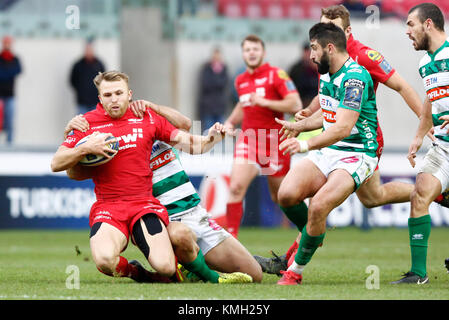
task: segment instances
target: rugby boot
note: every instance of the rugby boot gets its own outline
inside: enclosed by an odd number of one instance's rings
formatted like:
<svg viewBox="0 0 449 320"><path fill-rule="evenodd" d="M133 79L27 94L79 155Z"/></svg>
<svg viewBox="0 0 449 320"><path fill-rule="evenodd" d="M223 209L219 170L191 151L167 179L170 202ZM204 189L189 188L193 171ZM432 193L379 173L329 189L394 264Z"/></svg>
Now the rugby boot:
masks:
<svg viewBox="0 0 449 320"><path fill-rule="evenodd" d="M253 280L251 276L245 273L237 272L233 272L235 273L219 273L218 283L221 284L226 284L245 283L249 283L253 282Z"/></svg>
<svg viewBox="0 0 449 320"><path fill-rule="evenodd" d="M400 279L396 281L391 282L390 284L419 284L417 285L427 284L429 283L429 279L427 275L423 277L418 276L418 275L413 272L409 271L409 272L403 274L403 278Z"/></svg>
<svg viewBox="0 0 449 320"><path fill-rule="evenodd" d="M289 270L283 271L285 270L280 271L280 272L282 275L281 279L276 283L279 285L297 285L301 284L302 280L302 275Z"/></svg>
<svg viewBox="0 0 449 320"><path fill-rule="evenodd" d="M185 282L191 282L189 283L199 282L203 282L203 280L195 274L195 273L188 270L183 266L179 264L178 265L178 266L180 270L184 275Z"/></svg>
<svg viewBox="0 0 449 320"><path fill-rule="evenodd" d="M276 255L272 250L271 253L273 256L272 258L268 258L260 256L255 255L253 256L257 262L258 262L261 267L263 272L271 274L275 274L279 276L281 275L280 271L282 270L286 270L287 268L287 261L286 256L285 254L281 256Z"/></svg>
<svg viewBox="0 0 449 320"><path fill-rule="evenodd" d="M448 258L446 259L445 260L445 266L447 270L448 274L449 272L449 258Z"/></svg>
<svg viewBox="0 0 449 320"><path fill-rule="evenodd" d="M435 202L444 207L449 208L449 190L446 190L446 191L439 195L434 201Z"/></svg>

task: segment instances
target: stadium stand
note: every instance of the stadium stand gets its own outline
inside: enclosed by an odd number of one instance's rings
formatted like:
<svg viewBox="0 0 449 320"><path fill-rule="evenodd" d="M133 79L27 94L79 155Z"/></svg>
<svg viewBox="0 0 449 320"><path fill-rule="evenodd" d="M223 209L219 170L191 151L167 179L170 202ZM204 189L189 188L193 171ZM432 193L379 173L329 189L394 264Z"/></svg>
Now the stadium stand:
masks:
<svg viewBox="0 0 449 320"><path fill-rule="evenodd" d="M217 11L219 15L231 18L240 18L244 17L252 19L258 19L262 18L273 19L298 19L302 18L315 19L320 16L320 8L341 3L341 0L217 0ZM408 10L415 5L422 2L422 0L362 0L364 6L375 5L380 7L384 14L393 14L398 17L403 18L407 15ZM449 2L445 0L435 0L430 1L438 5L448 14L449 6Z"/></svg>

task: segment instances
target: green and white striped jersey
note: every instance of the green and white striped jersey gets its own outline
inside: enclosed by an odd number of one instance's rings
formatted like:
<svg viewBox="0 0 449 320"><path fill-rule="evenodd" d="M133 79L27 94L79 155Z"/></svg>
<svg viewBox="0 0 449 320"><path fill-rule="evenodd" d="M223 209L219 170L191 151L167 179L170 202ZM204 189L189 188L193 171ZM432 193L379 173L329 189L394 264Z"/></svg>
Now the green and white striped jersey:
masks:
<svg viewBox="0 0 449 320"><path fill-rule="evenodd" d="M449 42L445 40L445 43L437 50L432 54L428 52L425 55L420 61L419 66L419 72L422 77L427 96L432 106L432 114L433 124L435 129L434 134L437 139L444 142L444 145L449 146L449 136L447 133L447 128L441 129L441 125L444 121L437 119L442 116L449 114Z"/></svg>
<svg viewBox="0 0 449 320"><path fill-rule="evenodd" d="M153 145L150 163L150 167L153 172L153 194L167 209L169 216L174 215L195 207L200 203L200 198L190 180L188 176L185 172L180 161L177 151L168 144L161 141L156 141Z"/></svg>
<svg viewBox="0 0 449 320"><path fill-rule="evenodd" d="M336 121L336 113L338 108L343 108L353 110L360 113L359 117L349 136L328 147L337 150L353 152L362 152L372 157L376 157L376 151L378 147L377 136L378 125L376 100L373 82L371 76L365 68L359 65L349 58L339 71L332 75L328 73L320 76L320 84L319 97L323 118L323 129L325 130L331 127Z"/></svg>

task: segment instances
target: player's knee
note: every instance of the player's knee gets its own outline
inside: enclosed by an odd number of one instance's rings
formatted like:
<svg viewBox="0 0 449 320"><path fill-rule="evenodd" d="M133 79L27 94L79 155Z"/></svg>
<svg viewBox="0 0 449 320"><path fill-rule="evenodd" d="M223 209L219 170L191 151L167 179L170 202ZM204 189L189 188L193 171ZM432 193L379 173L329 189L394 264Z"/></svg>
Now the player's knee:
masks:
<svg viewBox="0 0 449 320"><path fill-rule="evenodd" d="M156 264L154 264L152 265L155 270L160 274L164 276L170 277L175 274L176 270L176 266L174 262L166 261L161 261Z"/></svg>
<svg viewBox="0 0 449 320"><path fill-rule="evenodd" d="M375 198L369 197L359 197L359 199L363 205L364 206L367 208L374 208L378 206L378 202Z"/></svg>
<svg viewBox="0 0 449 320"><path fill-rule="evenodd" d="M322 201L311 201L309 205L308 212L308 221L313 225L319 225L326 221L327 215L329 210L329 206L325 203Z"/></svg>
<svg viewBox="0 0 449 320"><path fill-rule="evenodd" d="M112 254L105 253L102 253L94 255L94 259L97 269L102 272L106 274L113 274L115 270L117 263L117 256L116 256Z"/></svg>
<svg viewBox="0 0 449 320"><path fill-rule="evenodd" d="M410 198L411 206L415 209L419 210L423 210L424 208L430 204L431 200L428 199L428 194L419 188L415 188L412 192L410 196Z"/></svg>
<svg viewBox="0 0 449 320"><path fill-rule="evenodd" d="M295 194L292 192L288 190L279 189L279 191L277 195L277 200L276 202L283 207L290 207L295 205L296 203L297 205L298 200Z"/></svg>
<svg viewBox="0 0 449 320"><path fill-rule="evenodd" d="M253 277L253 282L261 283L259 282L261 282L263 278L263 274L260 264L259 266L258 262L254 269L254 271L249 274Z"/></svg>
<svg viewBox="0 0 449 320"><path fill-rule="evenodd" d="M244 194L245 194L246 190L243 184L239 182L231 182L229 192L230 192L230 196L234 198L243 198Z"/></svg>
<svg viewBox="0 0 449 320"><path fill-rule="evenodd" d="M192 232L188 227L181 223L170 223L167 229L170 239L171 242L174 247L183 247L192 242L193 237Z"/></svg>

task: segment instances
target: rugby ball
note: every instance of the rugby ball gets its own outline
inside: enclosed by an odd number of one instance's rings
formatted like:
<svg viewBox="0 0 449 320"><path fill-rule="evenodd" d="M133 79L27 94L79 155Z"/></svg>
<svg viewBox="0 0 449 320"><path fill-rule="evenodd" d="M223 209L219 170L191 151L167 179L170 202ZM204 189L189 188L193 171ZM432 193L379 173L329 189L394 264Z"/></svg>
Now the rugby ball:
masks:
<svg viewBox="0 0 449 320"><path fill-rule="evenodd" d="M113 157L109 158L109 159L102 155L90 154L87 155L79 161L80 164L86 166L98 166L106 163L111 160L114 156L115 155L111 153L109 154ZM118 151L119 147L119 142L117 141L113 143L111 142L108 146L112 149ZM83 137L75 146L76 147L86 142L90 137L90 135ZM110 140L115 138L112 136L106 137L106 141ZM100 133L100 135L107 135L104 133Z"/></svg>

